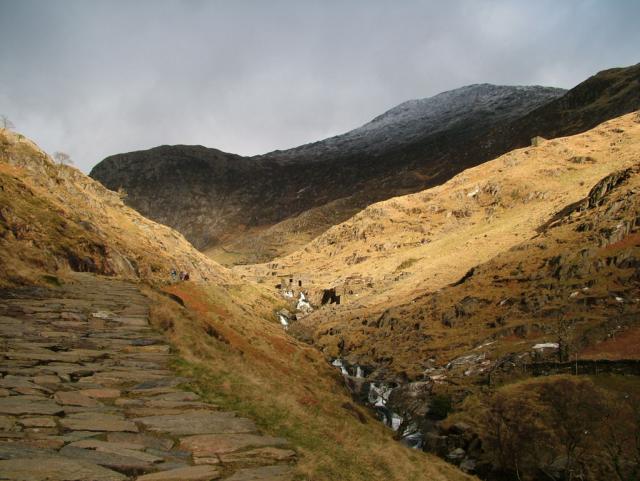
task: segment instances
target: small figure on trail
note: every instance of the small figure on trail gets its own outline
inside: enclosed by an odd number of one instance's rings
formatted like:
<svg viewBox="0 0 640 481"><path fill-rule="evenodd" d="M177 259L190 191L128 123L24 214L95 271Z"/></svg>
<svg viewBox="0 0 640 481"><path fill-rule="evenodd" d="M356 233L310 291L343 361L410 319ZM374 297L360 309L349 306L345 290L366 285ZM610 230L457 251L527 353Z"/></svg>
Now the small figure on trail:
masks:
<svg viewBox="0 0 640 481"><path fill-rule="evenodd" d="M189 273L184 271L181 271L180 276L180 280L183 281L188 281L189 279Z"/></svg>
<svg viewBox="0 0 640 481"><path fill-rule="evenodd" d="M170 272L172 282L176 282L178 278L177 276L177 272L175 268L173 268Z"/></svg>

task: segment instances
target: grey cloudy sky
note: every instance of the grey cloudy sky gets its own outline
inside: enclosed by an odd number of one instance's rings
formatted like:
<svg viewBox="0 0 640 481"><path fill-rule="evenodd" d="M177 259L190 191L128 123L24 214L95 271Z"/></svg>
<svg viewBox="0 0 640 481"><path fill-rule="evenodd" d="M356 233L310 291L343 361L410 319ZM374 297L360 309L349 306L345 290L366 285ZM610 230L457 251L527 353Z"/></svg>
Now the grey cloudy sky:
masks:
<svg viewBox="0 0 640 481"><path fill-rule="evenodd" d="M0 113L8 116L20 131L49 151L66 150L85 172L107 155L165 144L200 144L242 154L256 154L317 140L355 128L404 100L428 96L471 83L530 84L571 87L601 69L640 63L640 1L607 0L467 1L286 0L226 1L187 0L183 1L0 0Z"/></svg>

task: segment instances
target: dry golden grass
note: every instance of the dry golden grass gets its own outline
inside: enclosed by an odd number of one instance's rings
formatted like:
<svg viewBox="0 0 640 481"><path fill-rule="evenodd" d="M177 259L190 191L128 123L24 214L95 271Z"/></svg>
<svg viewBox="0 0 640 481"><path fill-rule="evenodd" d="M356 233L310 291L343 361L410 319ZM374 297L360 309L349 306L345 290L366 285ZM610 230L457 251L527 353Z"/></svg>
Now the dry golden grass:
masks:
<svg viewBox="0 0 640 481"><path fill-rule="evenodd" d="M259 287L246 284L218 286L187 283L169 287L168 291L184 300L187 310L158 293L148 292L154 301L153 318L156 325L166 328L183 361L176 361L177 368L196 379L191 388L213 402L252 417L266 433L287 437L300 454L298 469L301 479L312 481L385 480L458 480L471 479L443 461L428 454L408 449L393 439L391 431L380 423L364 408L354 406L337 371L329 366L316 349L292 339L274 322L266 321L278 306L278 301ZM366 421L362 423L351 409L357 410ZM352 405L350 409L343 407L348 403Z"/></svg>

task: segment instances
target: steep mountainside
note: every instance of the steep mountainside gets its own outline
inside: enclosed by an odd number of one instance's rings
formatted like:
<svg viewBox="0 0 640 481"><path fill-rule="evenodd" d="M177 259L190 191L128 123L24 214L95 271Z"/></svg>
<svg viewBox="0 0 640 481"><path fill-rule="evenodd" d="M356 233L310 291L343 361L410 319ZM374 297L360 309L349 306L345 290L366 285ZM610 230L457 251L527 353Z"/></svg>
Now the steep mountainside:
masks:
<svg viewBox="0 0 640 481"><path fill-rule="evenodd" d="M148 220L134 210L124 205L119 195L109 190L72 167L55 164L47 154L21 135L2 129L0 135L0 283L22 283L32 281L37 272L58 273L62 275L71 270L157 281L165 281L170 278L170 269L185 270L195 279L209 279L223 282L230 277L226 269L200 253L177 232L167 227Z"/></svg>
<svg viewBox="0 0 640 481"><path fill-rule="evenodd" d="M374 204L347 221L328 230L302 250L267 264L234 268L244 275L282 286L282 290L304 290L312 303L321 308L301 318L293 330L318 344L329 357L346 357L350 362L386 369L417 379L434 363L443 365L485 341L517 332L530 332L534 323L543 338L547 322L556 327L561 312L572 313L574 304L583 302L584 311L601 305L603 314L591 313L599 319L634 306L633 284L635 263L632 256L616 253L618 248L636 252L636 179L607 198L604 207L591 199L589 208L579 208L584 197L593 198L613 187L594 188L600 180L620 170L635 168L640 156L640 117L635 113L604 123L585 134L541 142L539 146L515 151L459 174L444 185L421 192ZM572 227L553 228L565 217L570 218ZM607 331L600 329L590 342L600 341ZM637 179L636 170L630 170L620 178ZM320 304L339 296L340 304ZM583 300L593 295L582 287L593 288L594 302ZM589 341L580 341L585 348Z"/></svg>
<svg viewBox="0 0 640 481"><path fill-rule="evenodd" d="M90 175L112 190L124 188L128 195L126 203L153 219L176 228L201 250L213 247L212 257L232 261L262 261L291 250L375 201L431 186L470 165L487 160L494 154L486 137L492 128L499 131L510 121L562 94L563 90L538 87L506 87L487 85L473 85L430 98L402 104L360 128L341 136L282 152L278 151L253 158L245 158L202 147L168 146L109 157L95 167ZM276 232L264 231L278 222L291 220L302 214L303 218L280 227ZM310 209L315 209L318 215L306 215Z"/></svg>
<svg viewBox="0 0 640 481"><path fill-rule="evenodd" d="M548 138L570 135L592 128L605 121L625 114L640 108L640 64L626 68L616 68L603 71L581 83L561 97L546 104L522 117L512 124L502 139L506 149L510 150L525 145L532 136L540 136Z"/></svg>

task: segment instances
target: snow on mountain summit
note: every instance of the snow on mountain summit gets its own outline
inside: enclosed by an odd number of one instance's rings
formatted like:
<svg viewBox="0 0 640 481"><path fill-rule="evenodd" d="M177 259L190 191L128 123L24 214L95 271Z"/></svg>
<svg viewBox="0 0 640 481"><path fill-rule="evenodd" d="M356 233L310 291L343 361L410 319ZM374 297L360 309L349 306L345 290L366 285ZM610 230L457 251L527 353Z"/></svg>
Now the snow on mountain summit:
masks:
<svg viewBox="0 0 640 481"><path fill-rule="evenodd" d="M371 155L408 144L421 138L449 129L457 124L464 125L471 121L494 122L508 118L516 118L562 95L566 91L558 88L535 86L500 86L489 84L474 84L438 94L427 98L408 100L378 116L371 121L347 133L284 151L273 152L265 156L290 161L303 159L310 161L334 153L339 156L363 154Z"/></svg>

